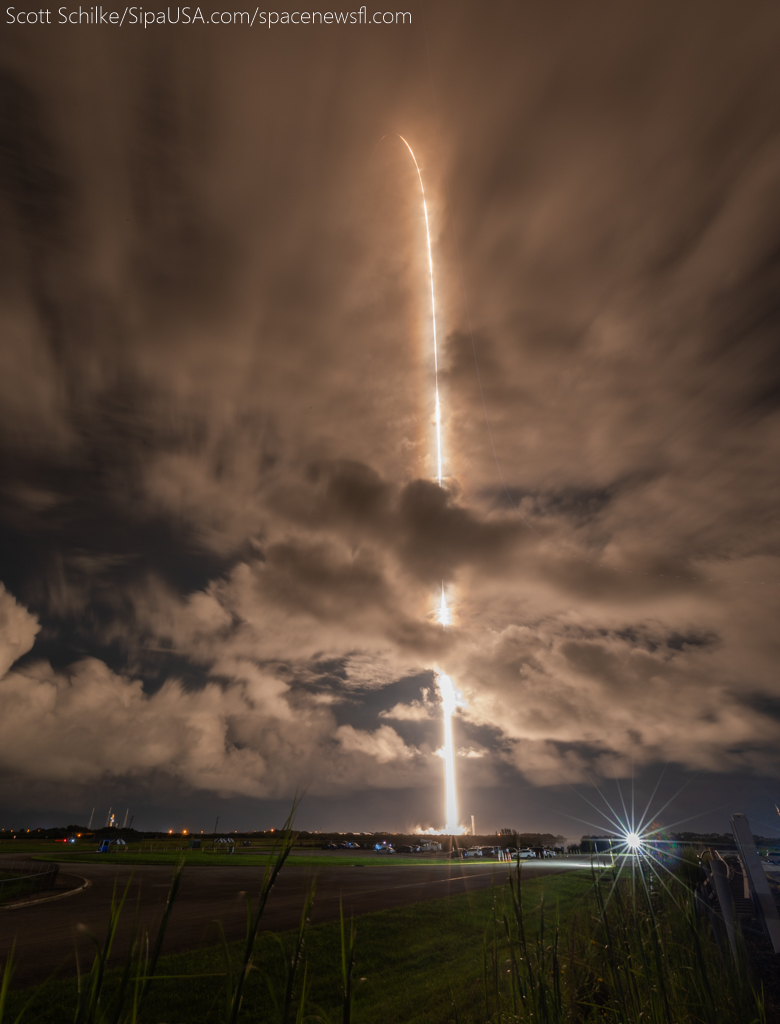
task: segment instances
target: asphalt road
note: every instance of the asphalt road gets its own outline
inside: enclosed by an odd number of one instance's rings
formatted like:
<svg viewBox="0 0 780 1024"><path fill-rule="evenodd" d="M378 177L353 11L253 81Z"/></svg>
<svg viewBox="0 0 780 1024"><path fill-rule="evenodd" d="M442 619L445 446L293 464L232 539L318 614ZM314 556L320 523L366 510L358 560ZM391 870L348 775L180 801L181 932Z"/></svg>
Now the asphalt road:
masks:
<svg viewBox="0 0 780 1024"><path fill-rule="evenodd" d="M89 878L91 887L65 898L13 910L0 911L0 957L5 958L15 941L17 960L14 983L17 987L41 981L58 968L60 975L75 971L74 949L84 966L93 958L90 934L101 940L105 933L113 893L130 883L128 899L111 960L118 963L127 951L136 908L140 927L154 934L168 893L172 870L169 866L125 865L115 862L72 864L62 861L61 873ZM314 867L285 866L267 904L262 928L279 931L298 926L303 900L313 878L317 886L312 918L314 923L338 919L340 899L348 916L484 889L507 878L507 865L455 862L445 866L402 865L384 861L376 866L325 865ZM239 864L228 867L194 867L186 869L166 936L165 953L215 944L218 940L214 922L220 920L228 940L242 937L246 925L246 905L241 892L258 893L263 869ZM580 864L550 861L523 865L524 878L566 870Z"/></svg>

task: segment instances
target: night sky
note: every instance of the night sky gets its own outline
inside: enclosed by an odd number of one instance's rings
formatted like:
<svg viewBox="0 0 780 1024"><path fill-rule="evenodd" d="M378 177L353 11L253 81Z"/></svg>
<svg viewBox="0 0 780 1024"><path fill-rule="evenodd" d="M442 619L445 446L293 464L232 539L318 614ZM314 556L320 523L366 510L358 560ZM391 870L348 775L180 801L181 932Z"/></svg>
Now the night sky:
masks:
<svg viewBox="0 0 780 1024"><path fill-rule="evenodd" d="M298 790L300 828L386 830L443 825L442 722L433 666L453 677L467 705L455 718L461 818L483 832L509 826L574 836L603 829L602 801L632 800L662 824L725 831L731 811L748 812L755 833L778 835L780 788L780 488L780 11L769 3L426 2L405 25L97 27L3 24L0 63L0 434L0 827L30 827L104 819L110 805L141 828L261 828L279 825ZM432 355L425 233L415 168L396 133L406 136L419 158L430 205L441 361L446 487L436 486ZM443 580L456 622L444 632L434 617Z"/></svg>

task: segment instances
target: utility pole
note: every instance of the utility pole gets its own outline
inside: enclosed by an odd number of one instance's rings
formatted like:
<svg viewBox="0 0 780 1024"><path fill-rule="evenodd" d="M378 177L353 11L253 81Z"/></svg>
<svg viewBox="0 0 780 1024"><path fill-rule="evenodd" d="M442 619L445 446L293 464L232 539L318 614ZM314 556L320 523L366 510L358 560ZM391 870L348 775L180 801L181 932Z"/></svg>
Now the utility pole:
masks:
<svg viewBox="0 0 780 1024"><path fill-rule="evenodd" d="M89 823L87 827L88 830L91 830L92 828L93 819L95 811L95 807L93 807L92 812L90 816Z"/></svg>
<svg viewBox="0 0 780 1024"><path fill-rule="evenodd" d="M127 826L128 817L129 813L129 808L127 808L126 811L123 822L122 829L125 829Z"/></svg>
<svg viewBox="0 0 780 1024"><path fill-rule="evenodd" d="M214 836L216 837L218 822L219 824L219 816L217 816L214 829Z"/></svg>

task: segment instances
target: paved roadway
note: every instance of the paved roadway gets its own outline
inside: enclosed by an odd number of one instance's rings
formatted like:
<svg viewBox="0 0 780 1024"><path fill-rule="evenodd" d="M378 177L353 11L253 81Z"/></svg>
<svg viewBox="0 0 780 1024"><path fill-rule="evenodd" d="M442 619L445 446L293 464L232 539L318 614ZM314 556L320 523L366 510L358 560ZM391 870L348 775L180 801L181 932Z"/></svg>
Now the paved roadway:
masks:
<svg viewBox="0 0 780 1024"><path fill-rule="evenodd" d="M15 941L17 955L16 986L39 982L59 967L61 974L75 971L74 951L77 947L82 965L92 962L90 935L100 939L105 933L114 886L121 890L130 880L130 889L112 958L116 963L126 953L137 906L139 925L153 935L168 893L172 870L170 866L124 865L116 861L69 865L64 857L60 870L71 884L78 884L72 876L78 873L92 881L90 887L71 896L15 910L0 911L0 957L4 958ZM507 875L507 865L475 862L446 865L400 864L384 861L375 866L325 865L314 867L285 866L268 901L262 927L278 932L298 925L302 903L313 878L317 887L312 919L315 923L338 919L340 898L346 915L356 915L450 895L458 895L503 883ZM165 953L215 944L218 940L214 922L220 919L228 940L240 938L245 932L246 908L241 892L257 893L263 869L239 864L228 867L193 867L186 869L166 936ZM523 865L524 878L583 865L570 861L548 861Z"/></svg>

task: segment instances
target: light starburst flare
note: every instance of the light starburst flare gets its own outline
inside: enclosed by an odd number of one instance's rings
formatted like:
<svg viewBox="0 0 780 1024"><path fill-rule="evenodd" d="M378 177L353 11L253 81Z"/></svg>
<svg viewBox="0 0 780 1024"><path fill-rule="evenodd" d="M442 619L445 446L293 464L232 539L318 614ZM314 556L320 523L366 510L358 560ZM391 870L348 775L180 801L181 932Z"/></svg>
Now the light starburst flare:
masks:
<svg viewBox="0 0 780 1024"><path fill-rule="evenodd" d="M635 832L631 831L626 834L624 839L626 847L632 852L640 849L642 844L642 837Z"/></svg>

